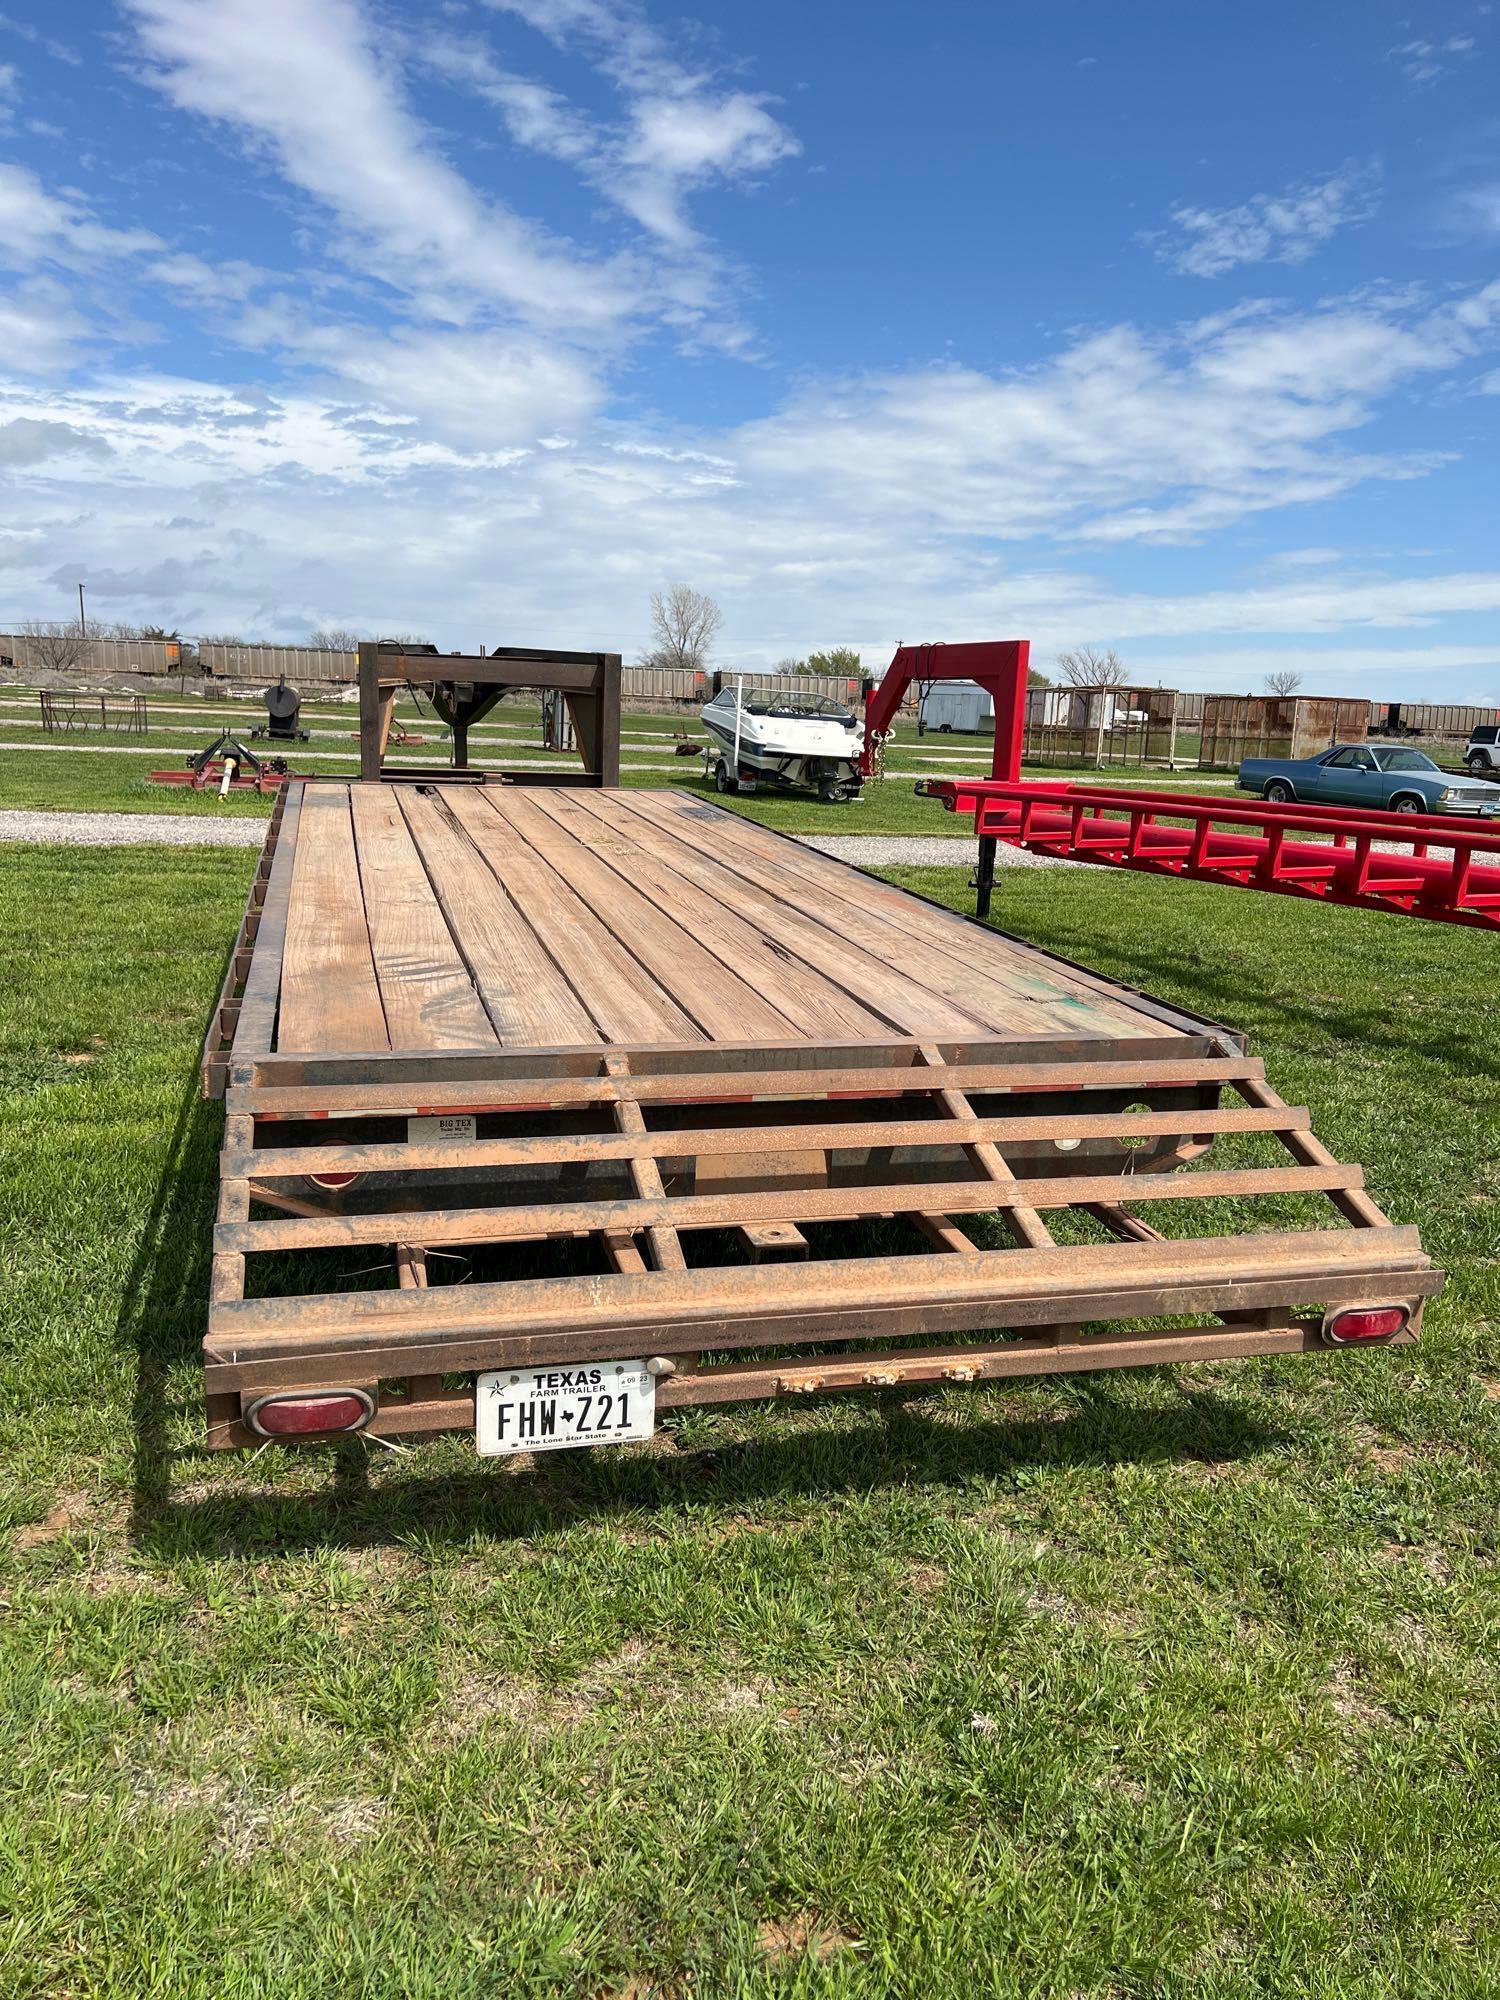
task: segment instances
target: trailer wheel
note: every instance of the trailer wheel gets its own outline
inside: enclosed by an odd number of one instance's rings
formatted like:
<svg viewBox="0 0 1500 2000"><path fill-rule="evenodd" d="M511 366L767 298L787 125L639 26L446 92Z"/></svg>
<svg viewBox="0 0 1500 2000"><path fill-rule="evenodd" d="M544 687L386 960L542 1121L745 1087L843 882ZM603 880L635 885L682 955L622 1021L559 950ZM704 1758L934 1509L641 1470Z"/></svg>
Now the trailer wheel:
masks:
<svg viewBox="0 0 1500 2000"><path fill-rule="evenodd" d="M726 761L721 758L716 763L714 771L715 790L720 794L733 793L739 788L730 775Z"/></svg>
<svg viewBox="0 0 1500 2000"><path fill-rule="evenodd" d="M1267 802L1278 804L1290 803L1294 801L1294 795L1291 786L1281 781L1271 781L1266 787L1263 796Z"/></svg>

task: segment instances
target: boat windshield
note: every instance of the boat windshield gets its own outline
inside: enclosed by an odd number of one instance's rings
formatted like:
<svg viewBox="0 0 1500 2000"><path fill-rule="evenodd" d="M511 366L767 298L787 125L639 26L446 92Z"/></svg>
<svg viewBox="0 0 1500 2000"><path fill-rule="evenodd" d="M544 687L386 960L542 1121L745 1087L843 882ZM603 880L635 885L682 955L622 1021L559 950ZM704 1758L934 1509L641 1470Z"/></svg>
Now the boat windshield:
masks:
<svg viewBox="0 0 1500 2000"><path fill-rule="evenodd" d="M848 708L830 698L765 690L750 690L743 693L743 707L746 714L786 718L826 720L849 724L855 719Z"/></svg>

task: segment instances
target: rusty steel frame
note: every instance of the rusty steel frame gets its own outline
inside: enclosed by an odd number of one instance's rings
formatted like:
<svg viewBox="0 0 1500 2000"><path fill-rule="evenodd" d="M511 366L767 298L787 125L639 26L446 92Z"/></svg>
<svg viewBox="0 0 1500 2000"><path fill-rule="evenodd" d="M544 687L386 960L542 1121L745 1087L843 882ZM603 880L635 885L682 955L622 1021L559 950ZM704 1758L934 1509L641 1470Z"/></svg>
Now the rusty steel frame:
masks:
<svg viewBox="0 0 1500 2000"><path fill-rule="evenodd" d="M468 731L509 692L524 689L561 692L571 718L583 768L542 773L500 770L510 783L576 783L611 787L619 784L621 656L610 653L507 647L476 656L461 656L389 642L361 642L359 652L361 778L366 781L451 781L466 774L479 779L486 775L468 761ZM453 757L449 767L385 766L385 754L393 725L396 700L403 688L422 689L452 731Z"/></svg>
<svg viewBox="0 0 1500 2000"><path fill-rule="evenodd" d="M1360 1303L1405 1306L1414 1340L1425 1300L1442 1284L1412 1229L1392 1225L1364 1189L1361 1169L1339 1163L1313 1135L1307 1110L1283 1103L1237 1037L1154 1003L1180 1034L954 1042L901 1036L868 1041L526 1048L385 1055L277 1052L274 1023L302 793L290 786L280 796L205 1048L204 1085L226 1108L205 1361L209 1441L218 1448L257 1443L242 1410L266 1390L357 1386L378 1398L372 1433L391 1438L472 1424L474 1371L548 1361L656 1356L661 1406L1318 1350L1325 1312ZM1327 1205L1327 1226L1165 1238L1138 1210L1242 1198L1235 1225L1256 1228L1258 1201L1312 1195ZM383 1248L392 1281L362 1290L296 1290L278 1257ZM582 1245L575 1275L514 1276L519 1244ZM408 1143L404 1119L448 1112L478 1119L473 1141ZM1211 1149L1248 1133L1279 1146L1278 1165L1218 1165ZM1047 1219L1066 1209L1093 1219L1100 1242L1059 1244ZM875 1252L838 1234L878 1217L890 1230ZM983 1248L963 1223L995 1215L1007 1247ZM488 1266L472 1284L437 1281L454 1272L477 1256ZM1164 1317L1189 1323L1123 1333L1114 1322ZM341 1193L311 1177L356 1175Z"/></svg>

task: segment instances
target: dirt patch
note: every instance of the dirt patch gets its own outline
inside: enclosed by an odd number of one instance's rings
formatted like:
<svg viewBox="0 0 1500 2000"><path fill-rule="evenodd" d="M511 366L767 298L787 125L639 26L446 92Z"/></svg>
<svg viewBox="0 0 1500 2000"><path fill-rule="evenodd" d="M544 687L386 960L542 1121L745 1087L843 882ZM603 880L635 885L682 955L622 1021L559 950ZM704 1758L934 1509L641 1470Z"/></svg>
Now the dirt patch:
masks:
<svg viewBox="0 0 1500 2000"><path fill-rule="evenodd" d="M70 1533L87 1520L89 1511L87 1496L78 1491L64 1491L56 1496L53 1505L43 1520L17 1529L13 1537L13 1545L17 1551L43 1546Z"/></svg>
<svg viewBox="0 0 1500 2000"><path fill-rule="evenodd" d="M276 1793L218 1776L195 1779L169 1779L148 1774L132 1788L138 1802L169 1814L199 1815L213 1821L212 1847L230 1860L242 1864L271 1849L283 1847L299 1830L342 1849L354 1846L377 1831L387 1813L387 1802L379 1798L318 1800L298 1785Z"/></svg>
<svg viewBox="0 0 1500 2000"><path fill-rule="evenodd" d="M939 1594L947 1583L947 1572L938 1564L917 1564L905 1571L905 1581L912 1594L921 1599L929 1599Z"/></svg>
<svg viewBox="0 0 1500 2000"><path fill-rule="evenodd" d="M1437 1548L1403 1543L1391 1543L1381 1546L1380 1555L1386 1561L1411 1563L1422 1569L1435 1583L1446 1584L1452 1581L1452 1566L1445 1554Z"/></svg>
<svg viewBox="0 0 1500 2000"><path fill-rule="evenodd" d="M614 1655L593 1664L570 1683L550 1688L523 1676L483 1672L464 1675L447 1690L437 1734L446 1742L461 1742L487 1721L500 1721L540 1734L585 1727L605 1706L619 1706L659 1719L673 1715L692 1715L705 1720L768 1717L789 1725L802 1718L798 1707L779 1707L775 1684L765 1676L684 1678L667 1670L659 1653L640 1641L630 1641Z"/></svg>
<svg viewBox="0 0 1500 2000"><path fill-rule="evenodd" d="M1365 1462L1384 1473L1397 1475L1407 1470L1413 1462L1415 1454L1406 1446L1374 1444L1368 1447L1365 1454Z"/></svg>
<svg viewBox="0 0 1500 2000"><path fill-rule="evenodd" d="M1388 1710L1368 1696L1359 1683L1357 1667L1346 1659L1337 1663L1327 1685L1327 1697L1336 1714L1346 1721L1362 1729L1394 1727L1395 1719Z"/></svg>
<svg viewBox="0 0 1500 2000"><path fill-rule="evenodd" d="M856 1938L812 1913L803 1912L784 1919L765 1918L757 1928L757 1945L762 1954L775 1964L797 1959L807 1959L821 1966L841 1951L851 1949L857 1942Z"/></svg>
<svg viewBox="0 0 1500 2000"><path fill-rule="evenodd" d="M1083 1615L1079 1607L1070 1599L1059 1593L1032 1592L1026 1599L1026 1608L1031 1614L1053 1618L1071 1625L1082 1623Z"/></svg>

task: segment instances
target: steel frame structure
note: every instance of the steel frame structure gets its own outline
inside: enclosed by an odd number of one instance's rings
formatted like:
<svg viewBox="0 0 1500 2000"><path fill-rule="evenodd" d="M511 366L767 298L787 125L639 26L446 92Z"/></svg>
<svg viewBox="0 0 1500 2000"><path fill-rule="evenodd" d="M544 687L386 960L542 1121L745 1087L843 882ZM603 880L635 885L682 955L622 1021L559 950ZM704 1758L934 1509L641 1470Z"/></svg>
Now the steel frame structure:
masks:
<svg viewBox="0 0 1500 2000"><path fill-rule="evenodd" d="M616 786L619 782L621 656L612 653L508 647L477 657L439 653L435 647L416 647L390 642L361 642L358 651L362 780L484 778L485 772L469 764L468 731L508 693L522 689L559 692L567 705L583 767L578 771L499 771L510 782ZM387 768L384 761L398 696L403 688L421 689L453 733L452 765L429 768L408 765Z"/></svg>
<svg viewBox="0 0 1500 2000"><path fill-rule="evenodd" d="M1465 816L1399 814L1320 805L1275 806L1266 802L1046 781L919 780L917 793L938 799L948 811L972 814L981 843L999 843L1094 864L1210 882L1491 930L1500 929L1500 828Z"/></svg>
<svg viewBox="0 0 1500 2000"><path fill-rule="evenodd" d="M1024 735L1026 693L1029 668L1029 640L947 643L898 646L888 670L866 702L864 735L860 764L861 777L868 779L874 773L879 744L893 723L909 686L915 681L972 680L990 694L994 708L994 741L992 774L997 780L1018 776Z"/></svg>
<svg viewBox="0 0 1500 2000"><path fill-rule="evenodd" d="M1339 1163L1232 1032L1069 967L1081 989L1130 1004L1117 1028L868 1034L749 1040L391 1047L302 1045L285 1029L302 845L347 915L360 869L336 866L318 783L282 790L204 1051L204 1086L226 1109L205 1360L209 1444L222 1449L259 1443L246 1415L265 1394L355 1389L373 1410L371 1434L398 1437L473 1424L475 1371L637 1354L653 1356L661 1406L1321 1350L1332 1312L1395 1305L1406 1315L1394 1345L1417 1338L1424 1302L1443 1284L1411 1228L1393 1225L1365 1190L1361 1168ZM975 977L997 934L793 848L785 894L798 897L793 868L842 874L831 922L905 936L941 921L949 985ZM420 993L436 962L409 932L387 970ZM1205 1234L1161 1233L1136 1211L1166 1202L1184 1220L1206 1201ZM1095 1241L1060 1241L1052 1226L1064 1210L1087 1220ZM1317 1205L1281 1224L1256 1204L1314 1197ZM554 897L540 902L542 942L570 921ZM366 1272L332 1271L321 1260L342 1250ZM976 1216L994 1216L992 1248L971 1234ZM875 1220L884 1231L853 1244L844 1231ZM476 1260L470 1282L454 1282L452 1258ZM462 1139L433 1130L443 1117L469 1126ZM1249 1143L1271 1150L1269 1166L1240 1152ZM776 868L745 853L749 874Z"/></svg>

